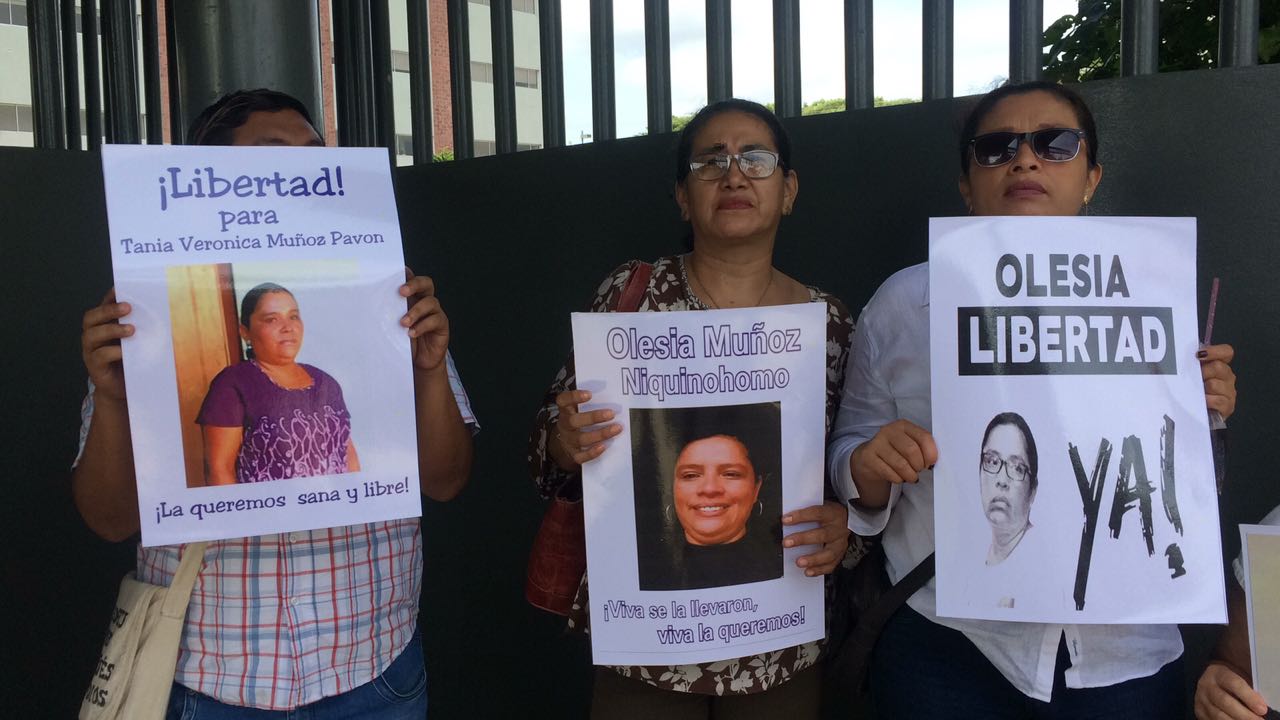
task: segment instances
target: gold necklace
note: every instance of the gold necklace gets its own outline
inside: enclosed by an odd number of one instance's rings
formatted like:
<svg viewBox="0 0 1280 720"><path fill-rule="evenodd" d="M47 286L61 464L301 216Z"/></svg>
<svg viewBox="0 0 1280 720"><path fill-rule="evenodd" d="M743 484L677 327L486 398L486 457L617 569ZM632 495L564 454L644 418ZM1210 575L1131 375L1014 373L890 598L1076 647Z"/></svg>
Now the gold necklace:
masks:
<svg viewBox="0 0 1280 720"><path fill-rule="evenodd" d="M714 309L722 309L721 305L712 295L708 287L701 281L693 264L690 255L690 260L684 263L688 270L692 278L699 286L711 302ZM758 307L771 287L774 273L771 267L770 277L764 289L756 301L749 307Z"/></svg>

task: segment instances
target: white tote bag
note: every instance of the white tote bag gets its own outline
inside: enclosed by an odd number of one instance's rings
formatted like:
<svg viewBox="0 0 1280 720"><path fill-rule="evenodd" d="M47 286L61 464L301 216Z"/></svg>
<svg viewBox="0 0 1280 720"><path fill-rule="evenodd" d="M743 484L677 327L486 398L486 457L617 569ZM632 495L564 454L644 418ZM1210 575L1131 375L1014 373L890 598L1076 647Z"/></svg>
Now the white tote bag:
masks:
<svg viewBox="0 0 1280 720"><path fill-rule="evenodd" d="M194 582L202 565L206 542L188 544L170 586L168 588L139 582L131 571L122 581L99 661L79 713L80 720L163 720L174 679L177 654L186 612Z"/></svg>

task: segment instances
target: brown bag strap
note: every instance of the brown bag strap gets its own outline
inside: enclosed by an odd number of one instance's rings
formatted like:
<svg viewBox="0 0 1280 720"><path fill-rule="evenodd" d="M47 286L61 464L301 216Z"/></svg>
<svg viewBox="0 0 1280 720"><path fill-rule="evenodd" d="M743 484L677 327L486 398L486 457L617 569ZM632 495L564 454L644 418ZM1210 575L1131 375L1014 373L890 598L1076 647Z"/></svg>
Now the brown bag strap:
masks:
<svg viewBox="0 0 1280 720"><path fill-rule="evenodd" d="M639 262L631 274L613 310L617 312L635 312L641 303L654 267L651 263Z"/></svg>

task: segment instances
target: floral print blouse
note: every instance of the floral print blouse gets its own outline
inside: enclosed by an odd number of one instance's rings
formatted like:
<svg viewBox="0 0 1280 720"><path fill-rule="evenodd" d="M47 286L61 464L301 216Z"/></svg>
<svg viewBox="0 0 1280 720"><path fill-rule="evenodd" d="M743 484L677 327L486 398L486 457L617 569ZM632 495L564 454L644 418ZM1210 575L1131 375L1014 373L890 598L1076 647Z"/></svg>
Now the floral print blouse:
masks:
<svg viewBox="0 0 1280 720"><path fill-rule="evenodd" d="M822 643L812 642L758 655L708 663L667 666L615 666L615 671L661 689L715 695L760 693L789 680L794 674L817 663ZM562 470L554 463L547 449L558 413L555 396L576 384L572 352L545 395L529 441L528 461L532 475L544 498L558 496L575 500L581 497L581 474ZM827 304L826 383L826 428L829 433L839 401L853 328L853 319L840 299L810 286L810 301ZM690 289L683 255L658 258L637 310L642 311L674 311L711 309ZM632 260L613 271L598 288L590 306L591 312L608 312L615 309L625 285L640 261ZM569 627L588 631L588 580L584 573L569 616ZM851 554L855 549L851 537Z"/></svg>

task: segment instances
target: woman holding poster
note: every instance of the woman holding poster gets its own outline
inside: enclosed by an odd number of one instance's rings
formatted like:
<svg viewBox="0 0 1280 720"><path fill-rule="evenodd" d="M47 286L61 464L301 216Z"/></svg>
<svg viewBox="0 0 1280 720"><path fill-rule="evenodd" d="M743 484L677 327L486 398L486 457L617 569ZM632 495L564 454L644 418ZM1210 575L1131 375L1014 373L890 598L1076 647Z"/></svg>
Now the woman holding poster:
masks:
<svg viewBox="0 0 1280 720"><path fill-rule="evenodd" d="M248 360L225 367L212 381L196 421L203 426L206 452L207 485L223 485L357 472L361 467L351 435L351 419L339 383L321 369L295 361L303 343L304 327L297 301L288 289L273 283L261 283L248 291L241 302L240 333L248 348Z"/></svg>
<svg viewBox="0 0 1280 720"><path fill-rule="evenodd" d="M870 682L878 716L900 718L969 717L1030 717L1169 718L1183 715L1182 645L1176 625L1069 625L938 618L932 582L913 595L886 624L871 661ZM928 265L923 264L900 271L885 282L861 313L837 423L828 451L829 474L839 494L851 501L850 526L858 534L883 533L887 574L896 583L934 551L934 493L932 468L939 458L931 427ZM960 145L960 192L972 215L1077 215L1087 206L1102 177L1094 118L1083 100L1068 88L1045 81L1003 86L980 99L966 122ZM999 452L987 446L973 457L974 468L1008 485L1025 482L1027 510L1035 488L1028 480L1035 472L1022 439L1011 436ZM1230 346L1209 346L1199 353L1207 406L1229 417L1236 400ZM1027 523L993 498L991 562L1008 555L998 568L1026 554Z"/></svg>
<svg viewBox="0 0 1280 720"><path fill-rule="evenodd" d="M642 311L705 310L819 302L827 305L827 427L831 425L842 380L852 326L851 317L839 299L788 277L773 266L773 250L781 218L791 213L799 189L788 137L774 114L757 103L734 99L713 104L701 110L682 131L677 151L675 195L683 218L691 224L692 252L657 259L637 308ZM697 716L728 715L736 717L816 717L819 709L818 643L810 643L763 655L700 665L596 668L592 717L652 717L677 704ZM572 354L555 379L536 418L529 454L531 470L544 496L578 497L581 493L580 465L600 456L621 429L610 411L578 412L578 404L590 400L590 393L576 389ZM837 501L785 514L783 525L818 522L819 528L785 536L785 547L814 545L816 550L796 561L811 576L832 572L848 547L847 510ZM746 498L755 492L755 478L742 493L741 513L722 501L689 502L680 521L696 541L702 528L729 531L728 517L748 516ZM642 263L632 260L611 273L600 285L590 305L593 312L615 311L630 277ZM569 618L571 626L582 627L588 618L585 575ZM737 457L744 452L730 441L698 450L726 450ZM726 463L750 475L741 459ZM709 517L695 521L698 511Z"/></svg>

